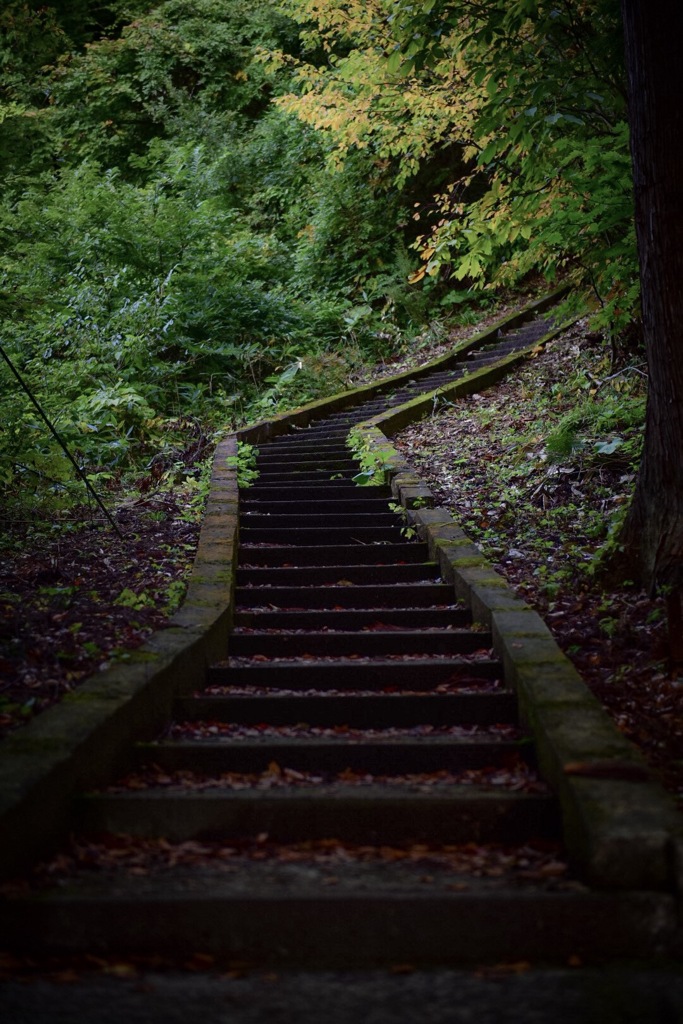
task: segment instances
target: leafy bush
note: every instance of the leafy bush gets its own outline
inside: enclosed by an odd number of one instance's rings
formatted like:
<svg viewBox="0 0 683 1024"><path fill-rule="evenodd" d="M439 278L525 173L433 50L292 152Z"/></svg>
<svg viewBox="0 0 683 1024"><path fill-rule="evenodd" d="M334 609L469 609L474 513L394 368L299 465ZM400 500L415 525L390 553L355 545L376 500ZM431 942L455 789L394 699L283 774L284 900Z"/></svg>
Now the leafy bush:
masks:
<svg viewBox="0 0 683 1024"><path fill-rule="evenodd" d="M550 280L568 272L600 300L599 325L623 331L638 314L638 291L619 0L593 0L579 5L545 0L497 0L475 5L442 0L417 5L410 0L286 0L287 11L301 23L310 51L296 63L284 54L274 65L295 68L295 88L278 102L327 137L330 165L346 167L361 154L382 162L398 188L419 177L424 191L415 204L414 220L424 227L416 242L423 264L411 277L415 285L439 278L460 281L475 290L518 284L531 272L541 272ZM452 153L450 177L445 177L440 155ZM432 164L435 188L430 196L424 171Z"/></svg>
<svg viewBox="0 0 683 1024"><path fill-rule="evenodd" d="M387 359L423 330L434 308L461 307L461 319L473 316L467 305L487 288L518 281L539 268L550 278L567 270L589 282L603 303L603 321L619 326L634 315L637 293L630 215L630 185L615 0L591 0L576 10L544 0L494 0L462 17L462 6L443 0L417 5L389 0L286 0L276 6L264 0L178 0L57 3L42 8L15 0L0 13L0 332L16 365L83 465L107 487L137 476L154 450L172 450L182 423L199 421L207 433L344 388L365 359ZM15 497L38 502L68 492L70 473L7 371L0 372L0 476ZM596 443L609 445L622 429L617 423L594 434ZM573 422L564 437L593 430Z"/></svg>

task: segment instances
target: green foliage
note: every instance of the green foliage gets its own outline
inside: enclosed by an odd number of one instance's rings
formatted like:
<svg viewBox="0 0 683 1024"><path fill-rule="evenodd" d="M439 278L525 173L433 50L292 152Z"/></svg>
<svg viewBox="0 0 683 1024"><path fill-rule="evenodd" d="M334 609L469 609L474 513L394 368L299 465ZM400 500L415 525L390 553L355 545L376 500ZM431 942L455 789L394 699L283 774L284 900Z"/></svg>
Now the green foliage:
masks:
<svg viewBox="0 0 683 1024"><path fill-rule="evenodd" d="M394 502L389 502L388 507L394 514L398 516L401 522L401 534L407 540L413 540L417 535L417 529L411 523L408 516L408 509L400 503Z"/></svg>
<svg viewBox="0 0 683 1024"><path fill-rule="evenodd" d="M10 353L69 443L94 473L136 465L164 434L167 422L190 412L210 424L262 415L345 387L349 373L363 361L359 341L372 342L372 330L355 331L342 353L330 348L351 331L348 300L300 298L287 265L287 246L274 232L257 234L223 198L222 160L208 161L200 147L168 152L146 184L124 181L116 169L104 173L93 163L62 171L58 179L29 185L18 202L0 208L0 231L5 245L0 268L0 297L4 297L3 333ZM59 454L26 442L40 439L41 429L6 371L0 374L0 400L2 404L0 472L4 480L63 481L70 475Z"/></svg>
<svg viewBox="0 0 683 1024"><path fill-rule="evenodd" d="M138 609L146 607L150 607L154 605L153 599L145 592L136 593L128 588L124 588L113 603L120 606L134 609Z"/></svg>
<svg viewBox="0 0 683 1024"><path fill-rule="evenodd" d="M546 439L546 449L555 461L561 461L579 454L595 461L613 456L628 462L633 461L640 453L645 412L645 398L642 394L621 393L613 389L603 402L592 398L585 400L561 418ZM624 438L621 434L626 434L628 439Z"/></svg>
<svg viewBox="0 0 683 1024"><path fill-rule="evenodd" d="M50 102L62 158L72 163L94 158L108 166L135 167L152 139L171 136L187 142L217 119L226 124L245 115L253 116L265 107L274 80L252 59L255 45L287 45L290 36L285 19L263 0L196 0L190 6L182 0L164 0L123 26L120 34L102 37L81 52L69 52L58 61L50 80Z"/></svg>
<svg viewBox="0 0 683 1024"><path fill-rule="evenodd" d="M332 164L344 166L359 152L381 158L398 186L417 176L444 151L453 152L452 172L430 201L428 194L415 204L414 218L423 232L416 241L423 263L411 279L415 283L450 277L478 290L513 284L540 270L550 281L567 272L592 290L600 305L599 325L624 329L638 312L638 295L619 0L588 0L580 4L550 0L490 0L476 4L447 0L416 4L409 0L288 0L286 9L303 25L311 56L294 64L298 89L279 101L332 140Z"/></svg>
<svg viewBox="0 0 683 1024"><path fill-rule="evenodd" d="M538 267L549 277L567 268L585 277L601 297L604 319L617 325L632 317L637 294L630 227L630 191L615 0L589 0L578 7L541 0L491 0L475 7L447 0L421 5L385 0L285 0L281 5L243 0L117 0L40 5L14 0L0 12L0 331L6 348L93 482L110 491L135 479L156 452L172 464L188 423L199 421L208 434L344 389L366 360L388 359L424 330L434 308L475 319L471 305L485 288L516 281ZM66 508L81 485L5 369L0 369L0 477L13 507ZM624 434L617 422L590 435L599 457L613 457Z"/></svg>
<svg viewBox="0 0 683 1024"><path fill-rule="evenodd" d="M361 430L351 429L345 443L355 459L359 462L361 469L352 479L357 486L381 486L387 481L383 462L380 455L369 446L367 439Z"/></svg>
<svg viewBox="0 0 683 1024"><path fill-rule="evenodd" d="M182 603L187 589L186 581L177 579L171 581L166 592L166 603L164 609L165 613L169 616L176 612Z"/></svg>
<svg viewBox="0 0 683 1024"><path fill-rule="evenodd" d="M242 489L249 487L259 478L259 472L256 466L257 457L259 453L258 448L245 442L238 442L238 448L237 455L228 457L227 462L228 467L236 470L238 487Z"/></svg>
<svg viewBox="0 0 683 1024"><path fill-rule="evenodd" d="M27 3L17 0L4 6L0 13L0 174L4 180L16 171L42 167L51 155L50 133L46 121L46 76L42 68L54 62L70 41L55 16L54 9L46 6L36 9Z"/></svg>

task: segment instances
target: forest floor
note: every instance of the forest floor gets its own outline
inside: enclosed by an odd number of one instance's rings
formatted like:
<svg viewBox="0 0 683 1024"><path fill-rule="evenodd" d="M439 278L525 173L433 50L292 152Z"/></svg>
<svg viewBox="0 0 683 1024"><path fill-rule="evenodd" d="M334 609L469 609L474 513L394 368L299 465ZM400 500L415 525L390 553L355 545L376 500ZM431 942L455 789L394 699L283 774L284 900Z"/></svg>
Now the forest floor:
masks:
<svg viewBox="0 0 683 1024"><path fill-rule="evenodd" d="M69 522L31 523L4 533L0 546L0 738L60 700L93 673L123 660L153 632L165 626L182 601L196 550L200 525L195 493L182 486L169 490L148 491L143 483L144 493L127 497L114 512L121 536L92 518L91 507L73 508Z"/></svg>
<svg viewBox="0 0 683 1024"><path fill-rule="evenodd" d="M395 441L443 504L452 509L471 537L524 598L540 612L583 678L677 797L683 802L683 682L668 671L664 606L629 585L609 585L595 570L595 553L631 492L637 427L623 421L639 386L639 369L613 371L603 343L580 322L496 388L453 405L445 404L430 418L405 430ZM194 495L183 489L154 490L146 481L142 493L129 497L116 515L125 538L91 524L84 508L82 522L63 529L31 527L3 538L0 571L0 734L12 731L114 660L122 660L154 630L163 627L180 603L199 535ZM584 417L584 432L566 429L566 421L581 403L612 410L607 418ZM476 330L463 327L449 337L449 345ZM436 350L422 349L420 362L434 357ZM378 368L378 376L398 370L394 365Z"/></svg>

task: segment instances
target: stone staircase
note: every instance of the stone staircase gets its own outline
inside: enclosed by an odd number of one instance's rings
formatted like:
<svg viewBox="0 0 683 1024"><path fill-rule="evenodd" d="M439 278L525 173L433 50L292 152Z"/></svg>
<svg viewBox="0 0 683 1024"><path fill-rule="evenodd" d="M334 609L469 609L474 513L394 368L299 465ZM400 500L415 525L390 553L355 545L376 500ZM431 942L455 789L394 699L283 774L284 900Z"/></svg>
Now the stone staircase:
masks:
<svg viewBox="0 0 683 1024"><path fill-rule="evenodd" d="M156 740L137 743L129 770L107 787L77 799L72 844L6 897L0 916L15 950L24 953L157 956L174 960L197 955L252 964L315 968L459 965L516 960L563 963L649 955L667 948L671 931L670 897L657 891L596 891L566 863L558 801L537 773L535 746L519 721L517 702L487 632L457 597L423 542L412 536L387 487L355 485L358 468L344 442L350 427L534 340L548 327L534 322L447 371L435 373L259 446L258 481L241 494L234 620L225 658L208 668L203 689L175 701L172 719Z"/></svg>

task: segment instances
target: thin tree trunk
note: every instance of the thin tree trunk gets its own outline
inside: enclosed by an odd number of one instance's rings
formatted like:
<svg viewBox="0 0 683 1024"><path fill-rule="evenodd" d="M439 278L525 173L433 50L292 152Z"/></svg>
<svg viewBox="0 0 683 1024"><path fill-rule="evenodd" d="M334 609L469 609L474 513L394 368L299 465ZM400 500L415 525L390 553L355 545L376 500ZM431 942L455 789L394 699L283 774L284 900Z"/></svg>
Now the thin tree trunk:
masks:
<svg viewBox="0 0 683 1024"><path fill-rule="evenodd" d="M668 584L679 589L683 582L683 0L622 0L636 214L636 230L640 262L643 322L649 369L649 382L644 453L633 502L623 535L627 555L640 569L640 579L652 591L657 585Z"/></svg>

